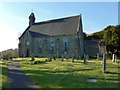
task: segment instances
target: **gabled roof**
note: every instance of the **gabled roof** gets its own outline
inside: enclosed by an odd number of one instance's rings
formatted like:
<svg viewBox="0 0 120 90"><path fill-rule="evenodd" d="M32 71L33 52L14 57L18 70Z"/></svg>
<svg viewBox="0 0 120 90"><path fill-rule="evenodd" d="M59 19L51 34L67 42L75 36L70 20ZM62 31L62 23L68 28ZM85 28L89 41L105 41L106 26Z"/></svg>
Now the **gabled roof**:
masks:
<svg viewBox="0 0 120 90"><path fill-rule="evenodd" d="M78 30L80 25L80 15L76 15L78 16L74 16L63 18L52 20L46 21L35 23L35 24L31 26L30 30L34 32L35 32L48 35L50 36L63 35L75 34Z"/></svg>
<svg viewBox="0 0 120 90"><path fill-rule="evenodd" d="M36 37L45 36L49 36L47 35L38 33L31 31L29 31L32 37Z"/></svg>
<svg viewBox="0 0 120 90"><path fill-rule="evenodd" d="M33 37L37 36L37 37L42 35L51 36L64 35L75 34L82 29L81 25L82 27L81 15L75 15L77 16L73 16L57 19L51 20L34 23L32 26L28 26L27 28L20 37L19 39L22 37L25 32L29 29L29 31L31 31Z"/></svg>
<svg viewBox="0 0 120 90"><path fill-rule="evenodd" d="M30 27L31 26L28 26L19 38L20 39L24 34Z"/></svg>

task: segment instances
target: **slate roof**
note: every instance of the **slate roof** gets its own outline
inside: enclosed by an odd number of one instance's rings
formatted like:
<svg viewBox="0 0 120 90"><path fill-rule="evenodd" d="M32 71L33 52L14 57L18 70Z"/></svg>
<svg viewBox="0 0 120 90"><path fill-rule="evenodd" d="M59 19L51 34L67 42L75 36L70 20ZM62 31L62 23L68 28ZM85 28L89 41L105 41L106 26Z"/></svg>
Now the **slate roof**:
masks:
<svg viewBox="0 0 120 90"><path fill-rule="evenodd" d="M33 32L33 31L29 31L32 37L36 37L45 36L49 36L44 34Z"/></svg>
<svg viewBox="0 0 120 90"><path fill-rule="evenodd" d="M51 20L34 23L32 26L28 26L27 28L19 38L20 39L27 30L30 30L31 32L31 34L33 37L37 36L35 37L42 36L52 36L63 35L76 34L78 30L79 31L81 29L80 27L82 26L82 22L80 21L81 19L81 15L75 15L77 16L73 16L57 19Z"/></svg>
<svg viewBox="0 0 120 90"><path fill-rule="evenodd" d="M58 19L52 20L40 22L38 23L34 23L36 24L32 25L30 29L31 31L43 34L51 36L62 35L75 34L79 28L78 29L80 22L80 15L76 15L78 16L74 16Z"/></svg>

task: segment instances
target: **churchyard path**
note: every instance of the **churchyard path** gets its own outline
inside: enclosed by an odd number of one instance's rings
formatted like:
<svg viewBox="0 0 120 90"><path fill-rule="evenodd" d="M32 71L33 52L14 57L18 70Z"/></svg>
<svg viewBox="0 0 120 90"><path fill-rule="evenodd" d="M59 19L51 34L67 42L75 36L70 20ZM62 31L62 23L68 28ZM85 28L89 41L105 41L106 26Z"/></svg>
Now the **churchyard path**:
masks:
<svg viewBox="0 0 120 90"><path fill-rule="evenodd" d="M8 64L8 75L10 87L11 90L13 89L17 89L16 90L20 88L20 89L24 89L31 90L29 89L33 90L37 90L37 86L27 77L21 69L19 65L19 63L22 61L14 61L16 62L12 62Z"/></svg>

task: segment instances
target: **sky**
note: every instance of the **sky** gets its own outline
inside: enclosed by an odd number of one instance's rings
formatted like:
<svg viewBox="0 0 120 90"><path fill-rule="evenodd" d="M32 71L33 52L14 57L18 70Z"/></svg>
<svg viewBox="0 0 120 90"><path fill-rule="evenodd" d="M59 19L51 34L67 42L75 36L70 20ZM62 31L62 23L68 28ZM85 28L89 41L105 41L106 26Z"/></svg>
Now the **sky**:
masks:
<svg viewBox="0 0 120 90"><path fill-rule="evenodd" d="M34 12L36 18L36 22L44 21L54 19L71 16L78 15L82 14L82 17L83 31L87 33L87 34L95 32L102 30L109 25L117 25L118 23L118 3L116 2L55 2L32 2L0 2L0 51L1 51L13 48L17 48L19 42L18 37L22 34L29 24L29 16L32 11Z"/></svg>

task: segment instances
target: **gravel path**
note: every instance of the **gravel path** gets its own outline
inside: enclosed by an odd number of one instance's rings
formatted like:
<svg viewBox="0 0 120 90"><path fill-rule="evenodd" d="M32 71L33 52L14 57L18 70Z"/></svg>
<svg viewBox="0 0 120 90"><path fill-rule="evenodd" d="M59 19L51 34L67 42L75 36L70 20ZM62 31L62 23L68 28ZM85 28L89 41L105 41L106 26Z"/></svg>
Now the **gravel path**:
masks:
<svg viewBox="0 0 120 90"><path fill-rule="evenodd" d="M8 75L9 79L10 87L11 90L13 89L17 89L16 90L20 88L21 90L23 89L27 90L25 89L29 90L27 89L36 90L37 90L37 86L33 84L31 80L26 76L19 66L19 62L22 62L20 61L14 61L16 62L12 62L8 64Z"/></svg>

